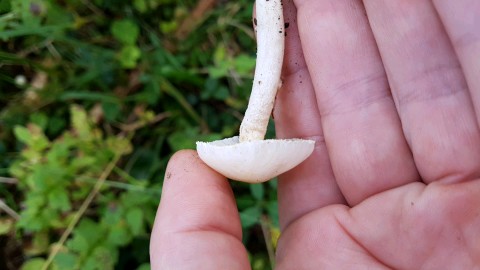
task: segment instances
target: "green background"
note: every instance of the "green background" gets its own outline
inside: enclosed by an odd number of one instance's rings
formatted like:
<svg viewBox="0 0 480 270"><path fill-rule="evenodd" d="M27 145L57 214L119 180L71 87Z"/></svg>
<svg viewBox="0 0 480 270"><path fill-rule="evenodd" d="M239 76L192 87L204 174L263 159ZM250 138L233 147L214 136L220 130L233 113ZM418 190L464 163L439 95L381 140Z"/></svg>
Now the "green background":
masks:
<svg viewBox="0 0 480 270"><path fill-rule="evenodd" d="M96 0L0 0L0 269L149 269L149 236L160 197L166 164L173 153L181 149L194 148L195 141L217 139L236 135L248 101L255 62L255 41L251 25L252 1ZM232 182L244 230L244 242L248 248L253 269L271 269L271 262L278 233L278 218L275 180L264 184L250 185ZM273 125L269 126L268 136L273 137Z"/></svg>

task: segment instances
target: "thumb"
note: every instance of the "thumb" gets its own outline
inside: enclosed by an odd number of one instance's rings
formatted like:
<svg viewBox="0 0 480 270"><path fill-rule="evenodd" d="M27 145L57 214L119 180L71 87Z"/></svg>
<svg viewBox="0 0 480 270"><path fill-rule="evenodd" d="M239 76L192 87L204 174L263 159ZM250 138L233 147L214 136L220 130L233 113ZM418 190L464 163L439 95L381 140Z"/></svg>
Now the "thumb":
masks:
<svg viewBox="0 0 480 270"><path fill-rule="evenodd" d="M150 248L151 269L250 269L247 253L241 241L242 237L241 225L233 193L226 178L211 169L200 160L196 152L191 150L177 152L170 160L166 172L161 199L151 237Z"/></svg>

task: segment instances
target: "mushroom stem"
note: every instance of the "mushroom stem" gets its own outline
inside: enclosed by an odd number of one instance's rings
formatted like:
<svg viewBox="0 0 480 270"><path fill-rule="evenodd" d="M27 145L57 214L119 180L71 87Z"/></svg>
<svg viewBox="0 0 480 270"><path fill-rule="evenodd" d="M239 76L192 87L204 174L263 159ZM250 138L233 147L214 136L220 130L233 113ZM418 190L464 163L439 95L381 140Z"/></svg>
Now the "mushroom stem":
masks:
<svg viewBox="0 0 480 270"><path fill-rule="evenodd" d="M251 96L246 113L240 128L240 136L209 142L197 142L197 150L200 157L206 164L218 172L231 179L251 183L257 183L266 181L295 167L311 155L314 149L315 142L311 140L294 139L278 140L272 139L264 140L269 119L273 108L276 94L281 82L280 78L283 61L285 32L281 0L256 0L256 5L257 57L257 62Z"/></svg>
<svg viewBox="0 0 480 270"><path fill-rule="evenodd" d="M274 104L276 93L281 84L280 78L283 61L284 49L284 40L285 38L283 12L281 0L256 0L256 20L255 18L257 37L257 59L251 95L249 101L248 107L240 127L239 141L242 142L246 141L263 140L265 136L269 120Z"/></svg>

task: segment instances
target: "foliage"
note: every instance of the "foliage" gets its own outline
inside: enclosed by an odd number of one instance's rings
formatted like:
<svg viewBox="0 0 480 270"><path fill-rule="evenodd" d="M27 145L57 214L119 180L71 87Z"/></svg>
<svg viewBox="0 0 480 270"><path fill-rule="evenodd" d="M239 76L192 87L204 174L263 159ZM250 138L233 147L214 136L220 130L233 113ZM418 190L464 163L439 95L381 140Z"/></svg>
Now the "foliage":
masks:
<svg viewBox="0 0 480 270"><path fill-rule="evenodd" d="M252 2L245 0L230 2L221 1L123 0L93 0L71 1L37 0L9 0L0 2L0 175L5 181L0 187L0 198L11 211L0 216L0 239L7 239L9 244L3 248L3 255L9 258L2 269L41 269L50 258L50 269L148 269L148 240L160 194L165 167L172 153L180 149L193 148L195 140L211 140L234 135L237 131L248 100L255 61L255 43L250 25ZM244 241L250 251L253 269L270 269L271 251L278 233L275 181L267 184L251 185L233 183L244 229ZM274 135L270 126L269 136Z"/></svg>
<svg viewBox="0 0 480 270"><path fill-rule="evenodd" d="M18 187L27 195L17 226L23 233L33 235L32 245L25 251L28 256L35 256L48 252L48 240L56 230L64 230L71 224L78 212L74 211L82 202L108 166L118 156L128 154L132 149L129 140L120 136L103 136L102 132L91 125L86 112L76 105L71 108L72 128L64 132L60 138L50 142L38 126L31 124L28 128L17 126L14 130L16 136L25 146L19 157L10 167L11 175L19 179ZM91 210L74 229L72 235L55 259L51 269L112 269L118 260L119 248L131 242L136 237L143 238L144 242L148 242L147 225L152 226L155 206L157 202L157 194L138 181L126 178L116 184L123 183L125 190L121 193L107 182L95 205L91 205ZM26 265L40 262L39 258L35 258Z"/></svg>

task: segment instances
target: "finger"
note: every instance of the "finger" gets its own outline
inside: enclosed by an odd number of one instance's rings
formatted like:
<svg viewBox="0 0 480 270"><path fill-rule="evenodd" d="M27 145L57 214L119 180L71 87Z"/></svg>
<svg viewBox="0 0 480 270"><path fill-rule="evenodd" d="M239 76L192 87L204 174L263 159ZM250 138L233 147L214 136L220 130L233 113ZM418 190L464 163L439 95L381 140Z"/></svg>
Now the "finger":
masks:
<svg viewBox="0 0 480 270"><path fill-rule="evenodd" d="M296 20L296 9L292 0L284 0L283 2L286 31L285 55L282 75L283 85L278 93L274 110L276 132L277 138L300 138L316 140L316 146L312 156L300 165L279 177L278 194L280 221L281 228L285 228L293 220L313 210L330 204L345 203L344 199L335 181L331 168L321 126L321 122L314 91L308 70L304 61Z"/></svg>
<svg viewBox="0 0 480 270"><path fill-rule="evenodd" d="M151 237L150 250L152 269L250 269L247 253L241 241L242 234L240 221L233 194L227 181L224 177L212 170L200 160L195 151L188 150L179 152L172 157L167 167L161 199Z"/></svg>
<svg viewBox="0 0 480 270"><path fill-rule="evenodd" d="M480 135L468 90L457 58L431 1L390 1L372 0L365 1L368 16L382 56L398 111L402 122L404 133L413 153L416 165L423 179L427 183L437 180L452 181L460 181L480 175Z"/></svg>
<svg viewBox="0 0 480 270"><path fill-rule="evenodd" d="M458 57L467 81L474 106L478 123L480 119L480 1L476 0L463 0L459 1L437 0L433 2L449 36Z"/></svg>
<svg viewBox="0 0 480 270"><path fill-rule="evenodd" d="M402 133L401 125L389 89L382 63L361 2L357 1L338 1L334 0L322 1L297 0L299 30L306 61L316 91L316 95L322 121L323 130L334 174L341 190L350 205L354 205L373 194L418 180L417 174L411 154Z"/></svg>

